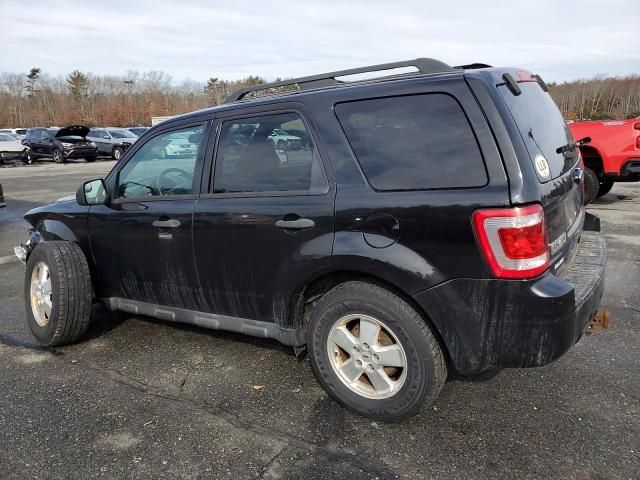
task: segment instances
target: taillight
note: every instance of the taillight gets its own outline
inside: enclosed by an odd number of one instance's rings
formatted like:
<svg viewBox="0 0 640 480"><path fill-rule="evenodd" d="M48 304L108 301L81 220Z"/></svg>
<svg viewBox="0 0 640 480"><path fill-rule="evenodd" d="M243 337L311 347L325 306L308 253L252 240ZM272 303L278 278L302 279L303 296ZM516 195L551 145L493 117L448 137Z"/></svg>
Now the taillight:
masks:
<svg viewBox="0 0 640 480"><path fill-rule="evenodd" d="M536 205L503 209L483 209L473 212L473 222L476 236L484 257L493 275L498 278L524 279L536 277L549 268L550 260L547 231L542 206Z"/></svg>

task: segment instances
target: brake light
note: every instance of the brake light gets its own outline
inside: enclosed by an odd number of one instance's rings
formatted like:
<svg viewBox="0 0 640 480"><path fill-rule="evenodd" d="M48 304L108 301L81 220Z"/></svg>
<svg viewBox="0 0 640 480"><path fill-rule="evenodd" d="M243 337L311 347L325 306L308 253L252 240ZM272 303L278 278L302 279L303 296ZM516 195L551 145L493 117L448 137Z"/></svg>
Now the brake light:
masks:
<svg viewBox="0 0 640 480"><path fill-rule="evenodd" d="M483 209L473 212L473 222L476 235L480 248L493 276L500 278L523 279L536 277L549 268L550 260L547 231L542 207L536 204L524 207L519 207L504 209Z"/></svg>

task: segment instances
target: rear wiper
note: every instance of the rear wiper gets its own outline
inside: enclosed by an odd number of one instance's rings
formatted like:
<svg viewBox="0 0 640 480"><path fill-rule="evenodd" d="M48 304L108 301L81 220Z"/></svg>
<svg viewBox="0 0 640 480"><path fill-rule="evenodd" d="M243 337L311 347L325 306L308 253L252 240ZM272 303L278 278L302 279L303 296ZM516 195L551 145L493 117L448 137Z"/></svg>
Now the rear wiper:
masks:
<svg viewBox="0 0 640 480"><path fill-rule="evenodd" d="M585 137L579 140L578 140L574 143L569 143L560 147L556 148L556 153L561 154L571 151L573 151L578 147L580 147L587 144L591 142L591 137Z"/></svg>

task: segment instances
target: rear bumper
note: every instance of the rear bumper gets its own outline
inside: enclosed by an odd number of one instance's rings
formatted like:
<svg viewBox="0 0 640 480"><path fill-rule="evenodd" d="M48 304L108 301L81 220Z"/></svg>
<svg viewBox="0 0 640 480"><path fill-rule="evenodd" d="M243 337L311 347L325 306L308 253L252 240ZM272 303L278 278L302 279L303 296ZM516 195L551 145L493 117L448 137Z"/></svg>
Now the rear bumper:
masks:
<svg viewBox="0 0 640 480"><path fill-rule="evenodd" d="M620 182L625 182L640 181L640 158L628 158L622 165L620 169L619 173L605 172L603 176L603 180L607 181Z"/></svg>
<svg viewBox="0 0 640 480"><path fill-rule="evenodd" d="M455 279L415 295L415 299L429 315L439 333L455 369L462 373L475 373L498 367L530 367L544 365L560 357L576 343L588 328L591 319L598 309L604 288L604 273L607 255L604 239L599 233L584 231L581 237L578 251L562 279L550 273L529 281L519 281L488 279Z"/></svg>

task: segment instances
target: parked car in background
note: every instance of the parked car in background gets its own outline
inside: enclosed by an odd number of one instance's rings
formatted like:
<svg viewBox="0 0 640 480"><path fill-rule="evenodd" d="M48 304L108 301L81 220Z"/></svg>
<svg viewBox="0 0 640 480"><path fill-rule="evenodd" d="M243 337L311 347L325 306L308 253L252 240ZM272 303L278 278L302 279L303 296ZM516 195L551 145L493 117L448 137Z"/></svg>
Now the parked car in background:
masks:
<svg viewBox="0 0 640 480"><path fill-rule="evenodd" d="M88 162L92 162L96 160L97 156L97 151L95 143L86 138L89 131L88 127L76 125L63 128L34 128L28 129L26 136L22 141L23 145L28 146L27 163L32 164L36 159L49 158L53 159L57 163L63 163L70 159L84 158Z"/></svg>
<svg viewBox="0 0 640 480"><path fill-rule="evenodd" d="M28 129L22 128L9 128L7 129L0 129L0 133L9 133L18 136L20 140L24 138L26 134L27 130Z"/></svg>
<svg viewBox="0 0 640 480"><path fill-rule="evenodd" d="M108 127L104 128L92 128L87 136L89 140L93 141L97 147L99 155L106 155L110 156L116 160L120 159L124 153L138 138L135 134L124 128L115 128Z"/></svg>
<svg viewBox="0 0 640 480"><path fill-rule="evenodd" d="M131 127L127 129L134 134L139 137L140 136L146 132L149 128L150 127Z"/></svg>
<svg viewBox="0 0 640 480"><path fill-rule="evenodd" d="M25 146L13 134L5 133L0 133L0 166L7 160L17 160L26 161L27 159L29 147Z"/></svg>
<svg viewBox="0 0 640 480"><path fill-rule="evenodd" d="M576 122L568 125L575 139L592 138L589 143L580 147L581 152L585 167L585 202L588 203L609 192L613 186L614 182L633 182L640 181L640 122L636 119L628 120Z"/></svg>
<svg viewBox="0 0 640 480"><path fill-rule="evenodd" d="M302 142L300 137L292 135L288 132L280 128L276 128L271 132L267 138L267 141L276 146L277 149L286 150L293 149L302 149Z"/></svg>
<svg viewBox="0 0 640 480"><path fill-rule="evenodd" d="M2 185L0 183L0 208L2 208L6 207L6 205L4 197Z"/></svg>
<svg viewBox="0 0 640 480"><path fill-rule="evenodd" d="M94 300L110 309L280 340L300 353L307 347L314 373L327 392L345 406L376 419L397 420L411 416L435 400L450 371L473 375L504 367L532 367L547 364L569 351L590 327L603 292L607 249L596 218L583 208L582 167L574 139L542 79L519 68L491 68L482 64L454 67L433 59L417 59L259 85L234 93L224 105L172 118L144 136L106 176L81 184L74 198L30 210L24 217L29 225L28 241L14 250L25 265L26 320L37 340L48 347L74 342L87 330ZM266 140L276 129L306 130L311 149L294 151L292 161L280 162L277 146ZM379 78L349 82L344 76L381 72ZM301 90L277 95L269 93L294 84ZM419 71L393 75L391 69L411 67ZM167 158L169 152L182 153L182 158Z"/></svg>

